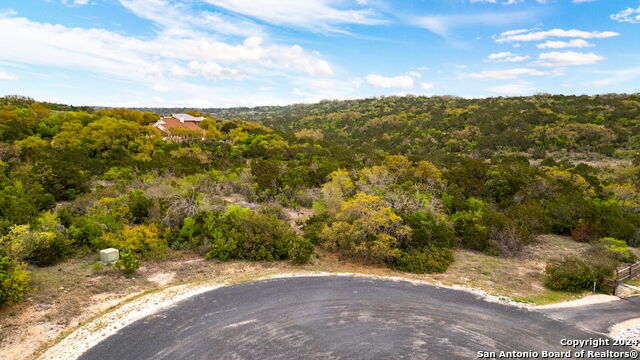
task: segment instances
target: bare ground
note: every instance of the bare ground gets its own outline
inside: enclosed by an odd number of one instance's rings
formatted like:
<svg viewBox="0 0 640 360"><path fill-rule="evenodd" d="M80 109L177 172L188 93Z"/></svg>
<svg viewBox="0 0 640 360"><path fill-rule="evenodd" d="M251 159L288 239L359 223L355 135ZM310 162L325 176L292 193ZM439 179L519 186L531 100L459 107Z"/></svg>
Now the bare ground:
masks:
<svg viewBox="0 0 640 360"><path fill-rule="evenodd" d="M234 283L285 273L326 272L355 273L397 277L437 284L462 286L481 289L492 295L508 297L517 301L538 304L550 303L575 299L581 295L554 292L544 289L541 276L548 260L579 251L586 247L567 238L555 236L542 236L535 245L528 246L520 256L513 258L499 258L465 250L455 251L455 261L446 273L421 275L402 273L386 268L344 261L332 254L321 251L311 263L303 266L295 266L286 262L231 262L223 263L205 260L196 255L176 252L163 261L145 262L133 278L125 278L118 272L108 268L98 271L93 270L92 265L98 260L93 256L70 260L52 267L31 269L34 289L28 298L18 305L0 310L0 359L31 359L69 332L124 303L132 302L141 295L180 284L217 282Z"/></svg>

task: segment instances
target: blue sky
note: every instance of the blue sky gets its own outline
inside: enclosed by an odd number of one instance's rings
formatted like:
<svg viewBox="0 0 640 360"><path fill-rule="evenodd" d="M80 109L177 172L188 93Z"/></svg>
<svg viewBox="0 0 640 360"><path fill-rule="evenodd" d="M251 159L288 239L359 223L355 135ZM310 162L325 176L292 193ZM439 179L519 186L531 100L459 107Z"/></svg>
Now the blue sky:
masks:
<svg viewBox="0 0 640 360"><path fill-rule="evenodd" d="M1 0L0 9L0 94L23 94L42 100L82 105L219 107L285 104L388 95L451 95L474 97L527 95L536 93L589 94L617 92L637 93L640 89L640 0L226 0Z"/></svg>

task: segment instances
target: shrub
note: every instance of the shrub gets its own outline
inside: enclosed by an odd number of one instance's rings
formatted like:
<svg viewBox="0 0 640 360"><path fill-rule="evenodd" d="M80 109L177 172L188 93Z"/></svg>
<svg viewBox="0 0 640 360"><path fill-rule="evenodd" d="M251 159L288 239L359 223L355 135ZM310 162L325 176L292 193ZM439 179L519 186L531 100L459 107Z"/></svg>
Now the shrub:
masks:
<svg viewBox="0 0 640 360"><path fill-rule="evenodd" d="M158 227L154 224L148 225L125 226L121 234L117 235L111 234L106 234L103 237L106 243L119 249L125 249L135 253L139 254L143 257L161 257L165 255L168 248L166 239L160 237Z"/></svg>
<svg viewBox="0 0 640 360"><path fill-rule="evenodd" d="M14 304L22 298L28 290L28 273L24 268L24 264L15 261L4 255L0 251L0 306Z"/></svg>
<svg viewBox="0 0 640 360"><path fill-rule="evenodd" d="M627 241L630 246L636 247L640 247L640 228L638 228L631 239Z"/></svg>
<svg viewBox="0 0 640 360"><path fill-rule="evenodd" d="M114 267L122 272L126 276L130 276L135 273L135 272L139 267L139 262L134 252L125 249L121 251L120 250L119 259L115 262Z"/></svg>
<svg viewBox="0 0 640 360"><path fill-rule="evenodd" d="M406 244L409 240L411 235L411 229L402 223L402 219L386 206L381 198L362 193L358 193L351 199L343 203L340 210L336 215L336 221L329 226L325 226L319 236L322 246L333 251L337 251L348 257L359 258L371 263L379 263L392 264L394 260L400 253L399 247Z"/></svg>
<svg viewBox="0 0 640 360"><path fill-rule="evenodd" d="M204 255L208 258L214 258L224 261L231 259L242 259L264 261L269 261L285 259L294 256L294 261L301 262L308 260L307 254L309 244L302 244L303 240L298 236L288 223L280 219L274 214L257 212L231 204L223 213L212 212L207 215L203 228L203 232L207 237L209 245L209 251Z"/></svg>
<svg viewBox="0 0 640 360"><path fill-rule="evenodd" d="M617 261L606 254L599 252L593 252L588 254L570 256L558 261L548 264L545 270L546 274L545 285L552 290L558 290L575 292L592 289L594 281L596 282L599 289L605 291L605 280L612 275L617 266Z"/></svg>
<svg viewBox="0 0 640 360"><path fill-rule="evenodd" d="M314 247L312 243L307 238L297 237L292 239L289 245L288 256L295 264L303 264L308 262L310 258L314 251Z"/></svg>
<svg viewBox="0 0 640 360"><path fill-rule="evenodd" d="M153 203L153 201L146 196L142 190L134 190L129 194L128 199L128 206L131 219L134 223L139 224L144 222L149 216L150 209Z"/></svg>
<svg viewBox="0 0 640 360"><path fill-rule="evenodd" d="M526 200L523 204L510 207L505 213L507 217L513 220L520 228L525 229L529 233L533 235L536 234L543 234L549 232L550 228L550 220L546 215L543 203L537 200Z"/></svg>
<svg viewBox="0 0 640 360"><path fill-rule="evenodd" d="M442 247L452 247L455 241L455 232L452 226L444 215L425 211L417 211L407 216L404 216L405 223L412 229L412 234L410 243L411 247L420 248L433 244Z"/></svg>
<svg viewBox="0 0 640 360"><path fill-rule="evenodd" d="M486 250L491 253L498 253L504 256L515 256L521 251L524 245L528 244L531 240L530 234L527 229L520 225L502 213L492 212L487 214L483 220L487 225L490 242L490 248Z"/></svg>
<svg viewBox="0 0 640 360"><path fill-rule="evenodd" d="M551 228L554 233L559 234L569 234L571 230L577 227L581 219L585 217L589 210L589 203L586 201L581 193L571 192L562 192L558 194L546 204L547 215L551 222Z"/></svg>
<svg viewBox="0 0 640 360"><path fill-rule="evenodd" d="M582 242L586 243L592 241L597 238L597 233L593 227L581 221L578 226L571 231L571 236L574 240L578 242Z"/></svg>
<svg viewBox="0 0 640 360"><path fill-rule="evenodd" d="M628 249L625 241L609 237L602 238L594 244L597 247L603 249L608 252L611 256L615 258L619 261L627 263L632 263L636 260L636 256L632 251Z"/></svg>
<svg viewBox="0 0 640 360"><path fill-rule="evenodd" d="M208 231L209 245L210 250L205 255L206 258L210 259L214 258L223 261L227 261L235 257L239 257L236 250L238 246L237 239L242 235L233 229L228 228L224 232L222 228L213 228Z"/></svg>
<svg viewBox="0 0 640 360"><path fill-rule="evenodd" d="M614 201L595 199L591 201L591 210L587 217L587 221L595 230L599 236L608 236L627 241L633 239L640 221L637 214L625 213L619 205Z"/></svg>
<svg viewBox="0 0 640 360"><path fill-rule="evenodd" d="M467 210L457 212L452 215L452 220L454 224L455 231L461 245L465 248L480 251L486 251L490 248L489 237L489 229L483 223L483 218L487 212L487 208L486 204L479 200L471 198L466 201Z"/></svg>
<svg viewBox="0 0 640 360"><path fill-rule="evenodd" d="M438 273L445 272L454 259L453 256L453 252L447 248L439 248L432 245L423 250L413 249L401 253L396 259L392 267L397 270L408 272L421 274L428 273Z"/></svg>
<svg viewBox="0 0 640 360"><path fill-rule="evenodd" d="M319 235L325 226L329 216L327 213L323 213L319 215L313 215L307 220L305 225L303 229L305 237L309 239L313 244L319 244L320 240Z"/></svg>
<svg viewBox="0 0 640 360"><path fill-rule="evenodd" d="M135 172L130 168L124 167L126 168L115 167L111 167L108 171L104 173L103 178L107 180L114 181L121 181L132 180L135 176Z"/></svg>
<svg viewBox="0 0 640 360"><path fill-rule="evenodd" d="M88 217L80 217L75 219L74 223L68 228L68 233L75 246L90 246L94 248L98 248L98 241L104 230L100 223L98 223L95 219Z"/></svg>
<svg viewBox="0 0 640 360"><path fill-rule="evenodd" d="M18 260L23 260L38 266L47 266L52 265L64 259L70 253L70 247L68 242L64 237L57 233L49 231L34 231L27 225L14 225L8 234L0 239L0 244L4 244L9 255Z"/></svg>
<svg viewBox="0 0 640 360"><path fill-rule="evenodd" d="M182 226L177 235L177 239L170 246L175 249L181 249L193 243L197 236L200 232L200 226L197 222L193 217L188 217L183 220Z"/></svg>

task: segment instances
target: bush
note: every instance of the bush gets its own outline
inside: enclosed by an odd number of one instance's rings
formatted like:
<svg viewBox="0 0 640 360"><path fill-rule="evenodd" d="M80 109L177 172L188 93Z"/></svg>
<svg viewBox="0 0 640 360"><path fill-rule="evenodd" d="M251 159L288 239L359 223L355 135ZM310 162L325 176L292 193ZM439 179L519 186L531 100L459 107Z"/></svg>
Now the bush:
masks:
<svg viewBox="0 0 640 360"><path fill-rule="evenodd" d="M453 256L453 252L447 248L438 248L434 246L430 246L423 250L412 249L408 251L403 252L396 258L392 268L402 271L421 274L428 273L440 273L445 272L454 259Z"/></svg>
<svg viewBox="0 0 640 360"><path fill-rule="evenodd" d="M486 204L479 200L471 198L466 201L467 210L457 212L452 215L452 220L454 224L455 231L461 245L465 248L478 251L488 251L491 246L489 242L489 229L483 224L483 220L488 210Z"/></svg>
<svg viewBox="0 0 640 360"><path fill-rule="evenodd" d="M450 247L454 245L455 239L455 231L444 215L431 212L421 211L417 211L407 216L403 216L404 221L412 230L410 245L416 248L422 248L431 244L441 247Z"/></svg>
<svg viewBox="0 0 640 360"><path fill-rule="evenodd" d="M6 247L9 255L18 260L23 260L38 266L47 266L52 265L62 260L69 255L70 250L70 246L68 242L64 237L57 233L49 231L34 231L27 225L16 225L11 228L10 233L0 239L0 243Z"/></svg>
<svg viewBox="0 0 640 360"><path fill-rule="evenodd" d="M497 253L504 256L514 256L518 254L526 244L530 243L531 237L527 229L502 213L492 212L487 214L483 220L487 225L491 247L487 250L491 253Z"/></svg>
<svg viewBox="0 0 640 360"><path fill-rule="evenodd" d="M132 252L139 254L143 257L163 257L168 249L166 239L160 237L158 227L154 224L148 225L126 226L120 235L114 235L110 233L103 236L103 240L110 245L119 249L126 249Z"/></svg>
<svg viewBox="0 0 640 360"><path fill-rule="evenodd" d="M598 251L587 254L570 256L558 261L548 264L545 270L546 274L545 285L552 290L560 290L564 291L575 292L592 289L595 281L598 289L602 291L609 291L606 287L606 278L612 276L617 266L617 261L605 253Z"/></svg>
<svg viewBox="0 0 640 360"><path fill-rule="evenodd" d="M108 171L103 174L103 178L107 180L114 181L122 181L131 180L135 178L135 172L130 168L111 167Z"/></svg>
<svg viewBox="0 0 640 360"><path fill-rule="evenodd" d="M627 248L627 245L625 241L609 237L605 237L593 244L597 247L603 249L619 261L627 263L631 263L635 262L636 258L635 254Z"/></svg>
<svg viewBox="0 0 640 360"><path fill-rule="evenodd" d="M145 196L144 192L140 190L134 190L129 194L128 201L128 206L131 219L133 223L139 224L144 222L149 216L149 214L153 201Z"/></svg>
<svg viewBox="0 0 640 360"><path fill-rule="evenodd" d="M89 246L94 248L98 248L99 239L104 230L100 223L99 223L94 219L90 217L79 217L74 220L73 224L69 227L68 232L75 246Z"/></svg>
<svg viewBox="0 0 640 360"><path fill-rule="evenodd" d="M122 272L126 276L130 276L135 273L135 272L139 267L139 262L134 252L125 249L120 251L119 258L115 263L114 267Z"/></svg>
<svg viewBox="0 0 640 360"><path fill-rule="evenodd" d="M280 260L292 257L295 262L302 262L308 260L309 244L303 244L303 240L298 236L288 223L280 219L274 214L257 212L234 205L229 205L224 213L209 213L205 220L203 232L207 237L210 249L205 256L209 258L214 258L224 261L231 259L242 259L264 261Z"/></svg>
<svg viewBox="0 0 640 360"><path fill-rule="evenodd" d="M322 246L332 251L337 251L348 257L359 258L371 263L382 263L391 265L396 257L400 254L400 246L409 242L411 234L411 229L402 223L402 219L386 206L381 198L358 192L354 197L343 204L336 216L336 221L329 226L325 226L319 236Z"/></svg>
<svg viewBox="0 0 640 360"><path fill-rule="evenodd" d="M322 213L324 214L310 216L306 223L303 229L305 237L309 239L313 244L319 244L320 240L319 235L324 227L329 217L327 213Z"/></svg>
<svg viewBox="0 0 640 360"><path fill-rule="evenodd" d="M291 260L296 264L303 264L308 262L310 258L314 251L314 247L310 240L301 237L297 237L293 239L289 245L288 255Z"/></svg>
<svg viewBox="0 0 640 360"><path fill-rule="evenodd" d="M595 230L598 235L603 237L607 236L628 241L632 240L640 222L638 215L624 212L622 208L614 201L607 201L595 199L591 202L591 210L587 217L587 221Z"/></svg>
<svg viewBox="0 0 640 360"><path fill-rule="evenodd" d="M571 236L574 240L578 242L582 242L586 243L595 240L597 237L597 232L588 224L581 222L578 226L571 231Z"/></svg>
<svg viewBox="0 0 640 360"><path fill-rule="evenodd" d="M193 217L188 217L183 219L183 223L180 229L177 234L176 239L171 245L172 248L177 249L182 249L188 246L193 244L194 240L196 240L196 236L200 234L200 226L197 222Z"/></svg>
<svg viewBox="0 0 640 360"><path fill-rule="evenodd" d="M24 268L24 264L11 260L8 256L4 256L0 251L0 306L14 304L22 298L28 290L28 272Z"/></svg>
<svg viewBox="0 0 640 360"><path fill-rule="evenodd" d="M41 267L53 265L63 260L69 256L71 252L71 249L67 240L59 234L40 232L42 241L34 244L29 254L25 259L27 261Z"/></svg>
<svg viewBox="0 0 640 360"><path fill-rule="evenodd" d="M581 193L571 192L562 192L552 199L546 204L547 215L551 222L551 228L554 233L559 234L569 234L571 230L577 227L581 219L583 219L587 214L589 210L589 203L586 201Z"/></svg>

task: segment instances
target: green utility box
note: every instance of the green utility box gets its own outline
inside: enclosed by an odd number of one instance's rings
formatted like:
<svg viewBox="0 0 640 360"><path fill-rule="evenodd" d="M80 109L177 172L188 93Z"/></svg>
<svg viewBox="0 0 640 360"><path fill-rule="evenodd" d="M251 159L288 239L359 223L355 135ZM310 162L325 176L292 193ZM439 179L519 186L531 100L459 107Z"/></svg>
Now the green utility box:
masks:
<svg viewBox="0 0 640 360"><path fill-rule="evenodd" d="M100 250L100 261L104 264L111 264L118 260L119 258L119 252L117 249L113 248L107 248L109 249Z"/></svg>

